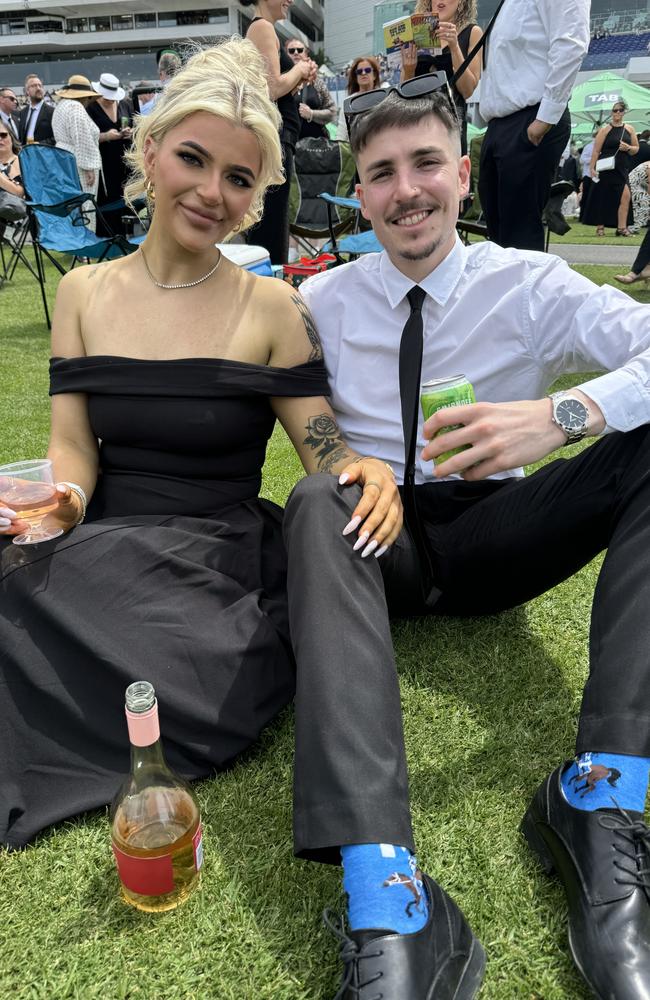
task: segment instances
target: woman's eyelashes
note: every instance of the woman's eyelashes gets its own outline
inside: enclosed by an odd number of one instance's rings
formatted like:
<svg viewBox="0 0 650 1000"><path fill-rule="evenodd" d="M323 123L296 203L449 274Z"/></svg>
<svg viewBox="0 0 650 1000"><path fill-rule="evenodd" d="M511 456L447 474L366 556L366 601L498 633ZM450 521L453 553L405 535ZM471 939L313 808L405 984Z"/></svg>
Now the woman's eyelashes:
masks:
<svg viewBox="0 0 650 1000"><path fill-rule="evenodd" d="M194 154L181 149L177 154L181 160L191 166L202 168L206 165L200 156ZM238 187L245 188L249 188L253 186L250 178L239 174L228 174L227 179Z"/></svg>

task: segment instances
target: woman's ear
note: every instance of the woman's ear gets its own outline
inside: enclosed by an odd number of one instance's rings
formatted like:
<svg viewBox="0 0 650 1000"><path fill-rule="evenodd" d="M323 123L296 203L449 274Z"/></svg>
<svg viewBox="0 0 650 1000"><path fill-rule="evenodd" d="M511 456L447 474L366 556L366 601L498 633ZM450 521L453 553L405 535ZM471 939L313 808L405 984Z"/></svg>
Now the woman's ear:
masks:
<svg viewBox="0 0 650 1000"><path fill-rule="evenodd" d="M144 143L143 150L143 155L146 178L151 180L154 171L157 149L157 145L155 141L151 136L147 136Z"/></svg>

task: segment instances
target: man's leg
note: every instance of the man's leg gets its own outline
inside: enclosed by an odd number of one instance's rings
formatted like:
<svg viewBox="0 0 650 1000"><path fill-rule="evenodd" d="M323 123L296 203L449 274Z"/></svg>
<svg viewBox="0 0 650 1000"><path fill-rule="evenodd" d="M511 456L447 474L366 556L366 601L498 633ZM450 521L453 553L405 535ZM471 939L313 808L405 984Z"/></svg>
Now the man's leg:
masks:
<svg viewBox="0 0 650 1000"><path fill-rule="evenodd" d="M487 227L489 239L500 244L499 211L499 169L497 160L499 140L499 120L495 119L489 123L481 148L478 178L478 188L481 207Z"/></svg>
<svg viewBox="0 0 650 1000"><path fill-rule="evenodd" d="M399 692L380 565L374 555L364 559L351 550L357 535L341 535L361 494L358 487L340 487L331 475L314 475L301 480L290 497L285 510L290 625L297 666L295 714L294 837L296 855L336 863L343 859L351 929L344 981L354 986L381 978L384 1000L419 1000L447 996L471 1000L479 987L485 962L483 952L458 908L436 883L418 870L414 857Z"/></svg>
<svg viewBox="0 0 650 1000"><path fill-rule="evenodd" d="M502 246L544 251L544 231L542 216L562 152L570 136L570 118L567 110L560 120L544 137L538 147L531 144L526 134L528 126L535 118L536 108L527 108L491 122L492 136L486 136L485 143L489 143L486 155L492 158L497 176L495 196L495 180L491 178L492 202L487 208L483 202L483 190L481 186L481 198L484 205L490 238Z"/></svg>

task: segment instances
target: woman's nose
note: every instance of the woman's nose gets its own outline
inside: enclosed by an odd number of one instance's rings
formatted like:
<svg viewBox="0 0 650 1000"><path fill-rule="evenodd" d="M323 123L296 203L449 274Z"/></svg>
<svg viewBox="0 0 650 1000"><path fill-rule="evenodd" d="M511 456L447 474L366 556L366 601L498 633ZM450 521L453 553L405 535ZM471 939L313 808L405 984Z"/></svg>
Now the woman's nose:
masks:
<svg viewBox="0 0 650 1000"><path fill-rule="evenodd" d="M219 173L215 171L208 177L204 178L202 183L199 186L198 191L203 200L211 204L218 204L223 201L222 188L222 179Z"/></svg>

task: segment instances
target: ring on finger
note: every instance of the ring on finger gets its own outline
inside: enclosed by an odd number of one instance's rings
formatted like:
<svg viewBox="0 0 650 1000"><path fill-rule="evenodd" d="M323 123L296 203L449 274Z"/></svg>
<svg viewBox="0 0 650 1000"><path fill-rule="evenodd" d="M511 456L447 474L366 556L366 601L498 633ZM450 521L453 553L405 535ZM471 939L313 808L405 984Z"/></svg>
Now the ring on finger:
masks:
<svg viewBox="0 0 650 1000"><path fill-rule="evenodd" d="M380 484L378 482L374 481L367 481L364 486L374 486L380 490L381 493L382 488Z"/></svg>

